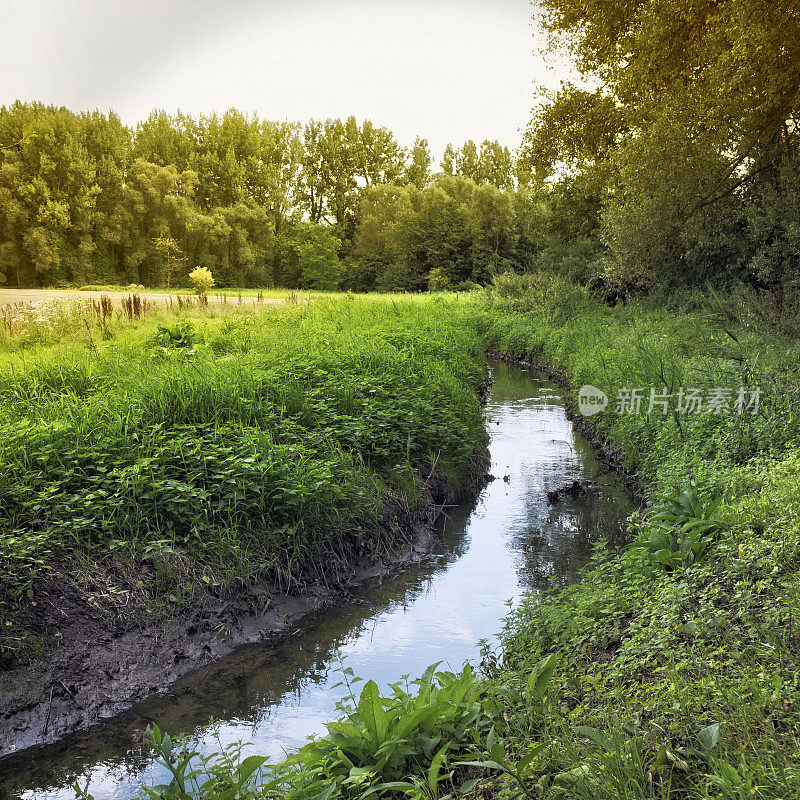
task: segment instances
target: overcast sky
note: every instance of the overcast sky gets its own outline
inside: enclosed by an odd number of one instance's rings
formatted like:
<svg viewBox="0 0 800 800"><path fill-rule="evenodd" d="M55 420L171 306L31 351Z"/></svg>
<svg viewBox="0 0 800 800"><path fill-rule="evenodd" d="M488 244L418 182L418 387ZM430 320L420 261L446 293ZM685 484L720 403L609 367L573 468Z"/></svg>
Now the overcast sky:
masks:
<svg viewBox="0 0 800 800"><path fill-rule="evenodd" d="M0 105L22 99L64 105L74 110L115 109L127 123L134 124L156 107L195 114L234 107L273 119L356 115L390 127L405 145L418 133L428 138L436 157L448 141L495 139L515 148L533 107L536 86L557 86L561 75L536 55L537 45L529 0L187 0L0 0Z"/></svg>

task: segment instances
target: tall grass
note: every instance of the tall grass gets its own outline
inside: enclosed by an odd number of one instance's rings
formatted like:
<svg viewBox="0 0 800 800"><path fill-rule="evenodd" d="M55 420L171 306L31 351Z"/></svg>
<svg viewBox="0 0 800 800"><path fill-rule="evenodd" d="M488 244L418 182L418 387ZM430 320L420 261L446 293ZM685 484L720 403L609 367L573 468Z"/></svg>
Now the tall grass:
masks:
<svg viewBox="0 0 800 800"><path fill-rule="evenodd" d="M652 510L631 520L633 544L621 557L599 550L581 582L563 591L529 597L505 622L500 652L486 655L494 682L509 687L504 734L510 742L525 742L545 729L554 746L528 766L542 796L557 798L784 798L800 796L798 749L800 690L797 673L800 566L800 374L800 343L767 327L755 328L749 311L714 297L685 304L675 297L669 307L653 301L609 308L594 302L583 290L520 277L488 296L472 320L489 348L556 368L567 376L576 402L578 388L587 383L604 390L612 400L610 408L594 418L597 430L621 452L627 469L640 475L649 489ZM652 387L676 393L680 387L760 387L761 397L757 414L616 414L613 400L620 387ZM533 721L513 689L523 685L533 664L550 653L560 662L546 714Z"/></svg>
<svg viewBox="0 0 800 800"><path fill-rule="evenodd" d="M191 358L159 354L153 363L185 388L195 379L206 390L138 392L135 415L127 422L212 418L220 430L232 420L256 421L276 445L288 446L283 425L322 452L329 445L358 458L352 464L383 483L430 450L431 440L447 442L439 457L455 477L468 451L447 425L476 437L473 391L481 379L482 347L560 369L573 390L590 383L613 396L622 387L760 387L760 407L756 415L599 414L594 424L647 485L652 508L631 518L632 545L620 555L599 547L579 584L527 597L505 622L499 651L484 653L484 677L426 674L419 686L439 685L437 700L399 688L383 699L369 683L324 737L266 776L262 789L231 753L200 768L195 788L180 794L177 786L151 792L151 797L198 797L239 782L242 797L413 797L693 800L800 797L800 683L797 666L800 587L800 343L767 328L755 328L753 315L717 299L682 298L610 308L597 304L583 289L536 276L508 278L479 302L439 299L395 304L345 301L278 314L271 323L271 358L264 356L263 332L210 334L203 346L239 357L230 360L251 365L237 382L243 402L191 375ZM37 370L8 376L9 406L49 408L50 423L72 419L62 386L87 401L108 374L131 392L124 373L41 363ZM319 416L336 413L347 423L329 430ZM185 754L163 750L159 752L178 770ZM308 343L301 354L284 339L291 335ZM100 404L106 429L118 412ZM257 379L267 363L275 369L266 385ZM46 532L31 528L32 554ZM433 391L422 410L411 394ZM38 469L35 456L20 473L30 475ZM366 408L366 429L353 416ZM390 388L377 378L391 374Z"/></svg>
<svg viewBox="0 0 800 800"><path fill-rule="evenodd" d="M467 487L474 453L485 444L477 391L484 378L482 352L474 335L447 306L457 301L380 303L341 298L232 314L192 308L177 316L156 315L114 328L109 338L29 347L5 354L0 365L0 596L6 610L51 569L65 574L86 559L131 564L159 558L186 577L228 586L266 580L285 590L310 579L328 579L356 557L377 558L399 543L386 509L410 509L420 492L419 474L433 467L448 479L454 495ZM154 595L175 596L175 586L144 586Z"/></svg>

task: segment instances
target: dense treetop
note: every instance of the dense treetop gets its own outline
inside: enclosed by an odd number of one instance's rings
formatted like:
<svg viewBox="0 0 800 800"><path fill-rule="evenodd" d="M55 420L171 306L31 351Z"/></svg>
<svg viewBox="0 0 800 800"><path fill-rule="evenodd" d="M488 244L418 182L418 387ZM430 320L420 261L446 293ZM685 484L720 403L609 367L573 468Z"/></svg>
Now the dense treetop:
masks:
<svg viewBox="0 0 800 800"><path fill-rule="evenodd" d="M800 167L798 124L800 112L800 8L787 0L628 0L624 2L541 0L536 4L539 21L551 35L551 47L565 49L585 80L582 86L566 85L536 109L523 146L523 167L538 177L568 176L596 204L603 221L600 243L610 258L595 271L602 280L643 285L748 280L773 291L779 301L787 291L795 291L800 273L800 207L797 190Z"/></svg>

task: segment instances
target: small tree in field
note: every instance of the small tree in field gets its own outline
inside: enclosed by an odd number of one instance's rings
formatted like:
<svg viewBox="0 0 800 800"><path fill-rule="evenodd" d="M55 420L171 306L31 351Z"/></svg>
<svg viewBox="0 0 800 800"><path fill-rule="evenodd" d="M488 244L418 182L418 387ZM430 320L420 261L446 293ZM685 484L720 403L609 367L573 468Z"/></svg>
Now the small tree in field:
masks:
<svg viewBox="0 0 800 800"><path fill-rule="evenodd" d="M197 293L201 299L205 299L208 291L215 285L215 281L211 272L207 267L197 267L189 274L189 278Z"/></svg>
<svg viewBox="0 0 800 800"><path fill-rule="evenodd" d="M185 255L178 244L173 238L165 236L159 236L152 241L161 258L161 278L167 289L170 288L172 279L186 259Z"/></svg>

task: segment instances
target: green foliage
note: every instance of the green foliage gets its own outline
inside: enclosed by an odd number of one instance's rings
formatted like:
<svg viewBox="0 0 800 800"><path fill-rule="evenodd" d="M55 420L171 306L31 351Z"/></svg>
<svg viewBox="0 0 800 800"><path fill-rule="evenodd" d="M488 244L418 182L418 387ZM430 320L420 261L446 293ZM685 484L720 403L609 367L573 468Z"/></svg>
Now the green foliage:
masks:
<svg viewBox="0 0 800 800"><path fill-rule="evenodd" d="M312 120L305 124L265 121L232 109L221 115L193 117L156 111L131 131L114 114L75 114L63 108L18 102L0 109L0 280L20 286L107 284L165 286L183 283L198 267L211 270L220 286L337 288L344 276L340 258L352 257L364 197L378 186L401 186L424 192L431 179L431 159L427 141L419 137L408 151L400 147L391 131L368 120ZM474 180L511 189L511 156L496 143L485 143L482 171ZM388 276L360 282L354 288L425 289L427 272L407 278L402 264L387 264ZM455 237L458 218L440 222ZM501 232L487 224L497 246ZM427 263L434 263L439 251L427 254Z"/></svg>
<svg viewBox="0 0 800 800"><path fill-rule="evenodd" d="M800 97L797 92L800 60L798 18L788 3L701 0L679 11L667 0L645 4L588 4L572 0L546 0L536 6L535 17L548 33L550 46L566 55L583 78L581 85L565 84L537 107L521 148L519 171L536 179L552 178L564 182L583 181L602 215L602 244L608 246L615 265L604 277L602 289L611 303L626 299L615 290L613 276L624 276L623 283L677 286L730 283L742 279L776 293L776 319L784 321L784 303L796 302L797 224L796 191Z"/></svg>
<svg viewBox="0 0 800 800"><path fill-rule="evenodd" d="M474 141L468 140L461 148L454 148L452 144L447 144L442 163L442 170L449 175L465 178L479 185L486 184L502 189L510 189L514 182L514 164L510 151L497 141L484 140L478 148Z"/></svg>
<svg viewBox="0 0 800 800"><path fill-rule="evenodd" d="M263 780L261 774L266 757L251 755L242 758L242 747L236 744L230 745L221 753L204 758L187 740L173 740L168 733L163 733L156 724L147 727L147 735L157 756L157 764L165 768L171 775L170 783L146 788L140 793L143 800L237 800L268 800L272 797L283 797L271 791L271 785ZM79 800L94 800L94 796L76 783L73 787Z"/></svg>
<svg viewBox="0 0 800 800"><path fill-rule="evenodd" d="M640 535L635 544L648 554L655 561L668 568L691 565L702 557L720 531L720 523L711 517L718 503L705 502L698 496L695 485L691 485L683 490L675 497L668 500L666 507L650 516L648 520L649 530Z"/></svg>
<svg viewBox="0 0 800 800"><path fill-rule="evenodd" d="M506 725L496 727L507 750L524 752L523 743L550 740L555 745L532 760L527 786L547 798L695 798L794 797L800 790L797 750L797 641L791 620L798 611L800 512L797 496L800 396L791 386L797 371L798 347L796 340L753 331L753 314L735 301L672 297L672 310L660 302L636 302L610 309L540 276L504 276L473 321L489 347L564 371L574 392L584 383L603 388L612 399L617 387L760 386L762 401L757 415L615 414L611 407L596 417L597 432L619 448L625 467L646 482L654 512L631 518L632 545L615 554L600 546L580 582L563 590L529 596L506 619L500 652L485 654L491 680L503 690ZM532 715L523 692L535 664L554 654L560 665L543 708ZM506 777L495 778L483 794L521 796Z"/></svg>
<svg viewBox="0 0 800 800"><path fill-rule="evenodd" d="M204 297L211 288L215 285L215 281L211 272L207 267L196 267L189 275L189 279L199 296Z"/></svg>
<svg viewBox="0 0 800 800"><path fill-rule="evenodd" d="M367 680L357 697L354 690L360 681L348 667L342 670L350 697L339 705L340 719L327 724L328 734L315 738L281 764L265 765L265 759L252 755L242 759L242 747L237 745L209 757L201 757L188 740L174 741L155 726L148 731L160 763L173 775L170 784L146 788L143 796L153 800L198 800L220 798L304 800L309 797L330 800L406 797L416 800L450 796L457 786L476 785L477 778L466 778L479 770L499 770L518 778L524 787L526 767L546 746L536 746L527 756L522 767L511 762L493 726L498 707L491 683L477 676L468 664L458 673L437 670L438 664L431 665L419 679L392 684L388 696L382 696L375 682ZM544 664L538 681L544 686L552 677L551 662ZM80 797L90 800L86 792L76 788Z"/></svg>
<svg viewBox="0 0 800 800"><path fill-rule="evenodd" d="M390 697L381 697L375 682L365 683L358 700L352 695L350 704L344 706L341 720L327 724L328 735L312 741L288 760L290 786L286 798L302 798L316 796L344 798L390 797L398 794L418 798L436 796L452 782L459 755L473 751L491 733L492 699L486 684L467 666L459 673L437 672L435 664L409 686L393 685ZM409 689L416 686L416 694Z"/></svg>
<svg viewBox="0 0 800 800"><path fill-rule="evenodd" d="M195 336L195 328L187 319L171 326L157 324L156 332L151 339L151 345L161 348L162 352L168 353L175 350L191 350L194 354Z"/></svg>
<svg viewBox="0 0 800 800"><path fill-rule="evenodd" d="M163 235L154 239L153 244L161 260L160 271L161 283L169 289L181 266L185 261L185 256L179 245L173 238Z"/></svg>
<svg viewBox="0 0 800 800"><path fill-rule="evenodd" d="M325 290L334 290L338 288L342 280L344 269L338 256L340 241L324 226L311 223L298 223L285 238L283 254L283 277L285 284L293 288Z"/></svg>
<svg viewBox="0 0 800 800"><path fill-rule="evenodd" d="M173 322L156 317L114 328L114 337L88 348L68 342L5 356L0 371L0 529L7 532L0 541L0 609L7 618L15 602L50 567L57 566L65 581L73 567L88 558L124 572L162 553L186 592L203 590L202 575L213 575L224 589L263 580L286 590L311 579L334 578L352 558L375 558L402 544L402 526L393 525L393 518L411 514L422 488L407 475L433 463L447 475L454 497L470 485L473 455L486 442L476 393L484 378L480 344L462 321L447 311L456 300L432 304L342 297L265 310L216 315L202 307ZM176 593L148 569L140 591L154 603Z"/></svg>
<svg viewBox="0 0 800 800"><path fill-rule="evenodd" d="M375 265L371 280L362 272L359 280L352 282L352 289L417 290L428 288L435 290L458 289L485 282L494 266L499 262L516 263L518 243L513 195L488 184L478 185L468 178L440 175L424 188L392 185L376 187L366 192L360 210L360 222L356 232L355 256L364 264Z"/></svg>

